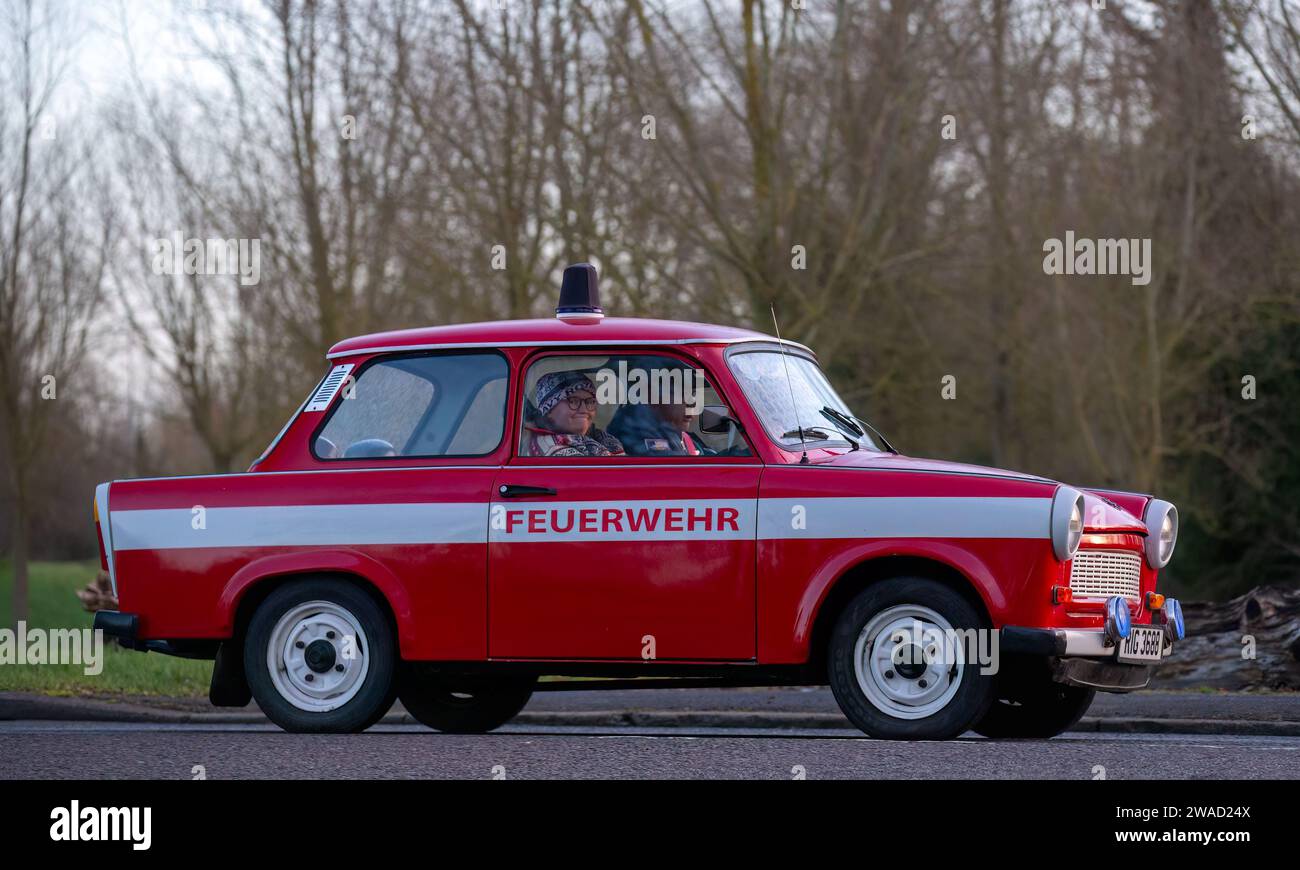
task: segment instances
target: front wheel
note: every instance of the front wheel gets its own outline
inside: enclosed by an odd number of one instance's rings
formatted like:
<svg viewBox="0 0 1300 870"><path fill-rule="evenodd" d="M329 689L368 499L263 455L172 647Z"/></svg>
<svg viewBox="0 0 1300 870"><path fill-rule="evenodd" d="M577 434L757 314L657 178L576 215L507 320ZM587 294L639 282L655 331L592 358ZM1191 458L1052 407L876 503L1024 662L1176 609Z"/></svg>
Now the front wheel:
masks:
<svg viewBox="0 0 1300 870"><path fill-rule="evenodd" d="M828 677L835 698L850 721L869 736L886 739L945 739L961 735L982 717L992 699L992 679L970 653L980 648L976 632L988 629L981 614L966 598L944 584L925 578L895 578L875 583L859 593L840 616L833 631L828 652Z"/></svg>
<svg viewBox="0 0 1300 870"><path fill-rule="evenodd" d="M445 733L471 734L488 732L506 724L519 713L531 697L536 681L535 677L450 676L437 673L414 663L403 665L398 692L399 700L409 713L424 725Z"/></svg>

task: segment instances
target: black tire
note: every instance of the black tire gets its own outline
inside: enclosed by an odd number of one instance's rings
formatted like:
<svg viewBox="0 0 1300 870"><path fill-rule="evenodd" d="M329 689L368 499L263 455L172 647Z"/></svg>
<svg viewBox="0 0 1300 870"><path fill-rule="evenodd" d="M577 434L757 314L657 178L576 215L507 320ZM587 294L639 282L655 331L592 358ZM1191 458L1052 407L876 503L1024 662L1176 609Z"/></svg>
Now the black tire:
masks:
<svg viewBox="0 0 1300 870"><path fill-rule="evenodd" d="M1050 738L1070 729L1085 715L1095 697L1095 689L1063 685L1044 677L1028 682L1022 682L1011 689L1009 697L999 698L992 703L983 717L972 727L976 732L990 738Z"/></svg>
<svg viewBox="0 0 1300 870"><path fill-rule="evenodd" d="M405 663L399 678L398 697L405 709L422 724L444 733L466 734L485 733L504 725L516 716L529 701L536 683L536 677L495 676L451 676L439 674L416 663Z"/></svg>
<svg viewBox="0 0 1300 870"><path fill-rule="evenodd" d="M244 638L244 662L249 688L262 711L283 730L296 733L352 733L365 730L384 716L392 706L396 692L395 676L398 659L393 631L388 615L372 596L358 586L337 578L315 577L290 582L273 591L254 613ZM364 634L365 642L356 639L351 660L365 660L366 670L354 695L334 709L311 711L296 706L277 686L271 671L273 665L268 647L278 622L295 608L313 601L322 601L344 610L352 616ZM343 638L336 638L334 655L347 657L342 649ZM277 662L284 683L286 670Z"/></svg>
<svg viewBox="0 0 1300 870"><path fill-rule="evenodd" d="M829 641L828 658L828 677L834 696L848 719L867 735L875 738L906 740L946 739L961 735L983 716L993 697L992 675L982 674L979 662L968 662L963 668L951 667L942 678L956 684L956 690L940 708L922 718L902 718L875 704L859 682L855 666L855 650L859 637L875 617L894 607L911 606L928 608L944 618L956 630L989 628L980 610L962 595L944 584L925 578L906 577L888 579L871 585L857 595L838 618Z"/></svg>

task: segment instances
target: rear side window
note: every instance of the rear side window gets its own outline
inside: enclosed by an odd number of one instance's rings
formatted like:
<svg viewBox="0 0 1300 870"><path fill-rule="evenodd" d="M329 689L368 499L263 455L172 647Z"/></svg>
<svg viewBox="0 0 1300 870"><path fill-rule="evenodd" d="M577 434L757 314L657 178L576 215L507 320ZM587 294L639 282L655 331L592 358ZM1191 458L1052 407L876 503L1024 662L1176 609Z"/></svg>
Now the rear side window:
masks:
<svg viewBox="0 0 1300 870"><path fill-rule="evenodd" d="M313 441L312 452L320 460L371 459L397 457L475 456L491 453L501 442L505 424L505 402L509 371L507 361L497 353L477 353L386 357L363 368L358 377L344 386L330 416Z"/></svg>

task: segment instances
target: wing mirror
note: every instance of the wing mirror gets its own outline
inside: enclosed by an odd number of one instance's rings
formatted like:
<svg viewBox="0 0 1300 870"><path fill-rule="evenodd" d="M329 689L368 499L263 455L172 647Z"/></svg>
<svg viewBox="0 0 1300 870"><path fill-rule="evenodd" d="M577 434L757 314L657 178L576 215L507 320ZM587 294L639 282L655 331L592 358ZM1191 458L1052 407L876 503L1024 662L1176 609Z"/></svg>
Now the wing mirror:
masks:
<svg viewBox="0 0 1300 870"><path fill-rule="evenodd" d="M742 430L743 426L739 421L730 416L728 407L723 405L705 406L701 409L699 423L700 432L714 434L724 434L730 431L733 427L737 430Z"/></svg>

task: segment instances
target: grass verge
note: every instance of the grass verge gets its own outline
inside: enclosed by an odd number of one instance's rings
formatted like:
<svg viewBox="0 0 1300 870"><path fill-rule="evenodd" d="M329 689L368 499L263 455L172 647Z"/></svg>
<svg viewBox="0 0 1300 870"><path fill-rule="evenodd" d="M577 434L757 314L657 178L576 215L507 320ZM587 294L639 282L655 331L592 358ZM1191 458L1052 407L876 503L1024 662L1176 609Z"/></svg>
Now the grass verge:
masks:
<svg viewBox="0 0 1300 870"><path fill-rule="evenodd" d="M88 675L81 664L0 664L0 691L33 692L54 695L122 695L206 696L211 673L211 662L190 660L123 649L115 643L106 640L103 645L102 670L96 675ZM75 593L91 581L98 570L98 561L82 562L32 562L29 571L27 628L91 628L94 617L85 611ZM12 570L9 561L0 561L0 627L11 627Z"/></svg>

